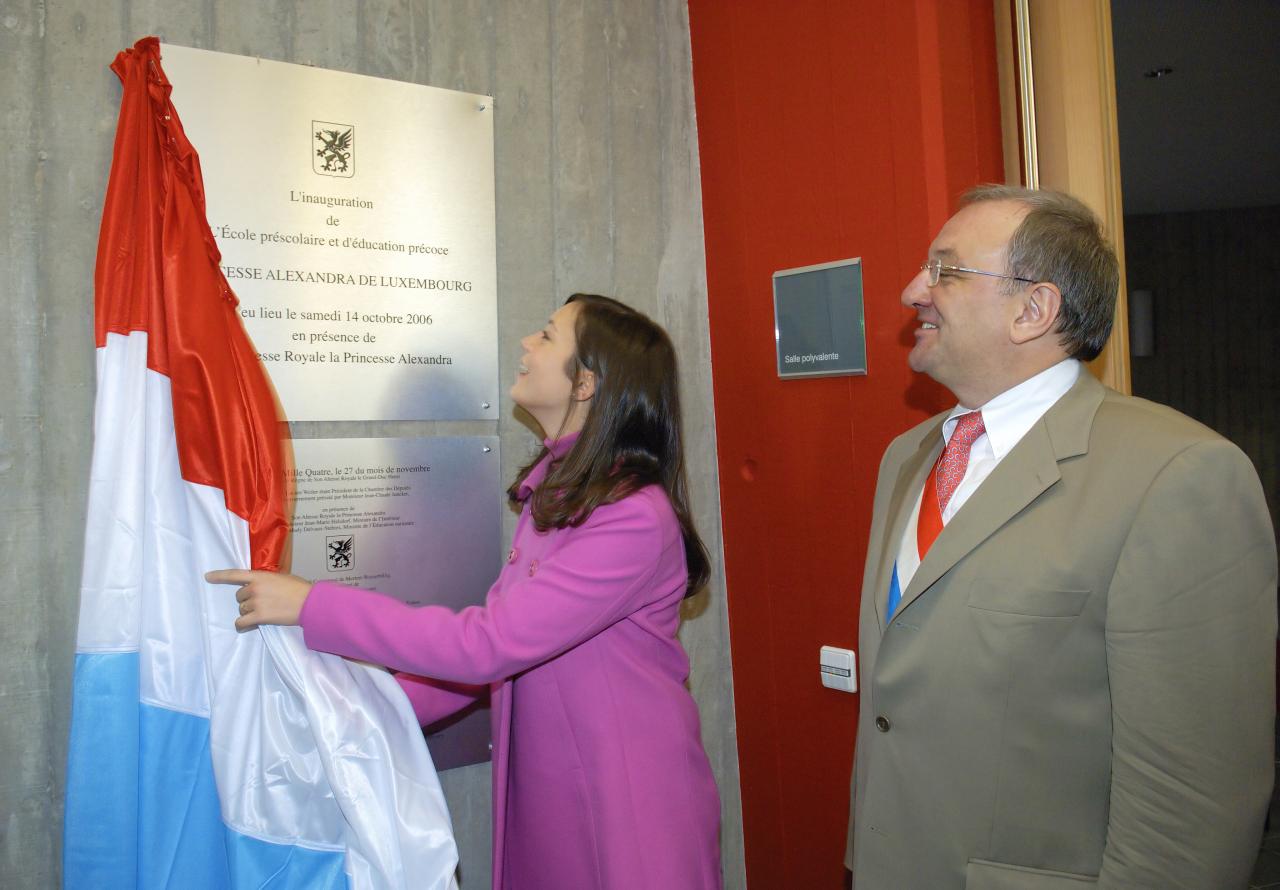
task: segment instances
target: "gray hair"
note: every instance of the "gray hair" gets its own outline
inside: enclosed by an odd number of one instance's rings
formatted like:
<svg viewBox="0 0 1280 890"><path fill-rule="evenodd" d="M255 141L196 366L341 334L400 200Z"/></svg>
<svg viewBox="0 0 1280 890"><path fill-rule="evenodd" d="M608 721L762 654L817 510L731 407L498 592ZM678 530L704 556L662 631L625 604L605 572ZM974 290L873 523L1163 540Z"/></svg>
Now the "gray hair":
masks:
<svg viewBox="0 0 1280 890"><path fill-rule="evenodd" d="M1071 357L1088 361L1099 355L1110 336L1119 286L1119 267L1115 253L1104 236L1097 216L1081 201L1065 193L1012 186L988 184L972 188L961 197L961 207L989 201L1013 201L1028 207L1028 212L1011 237L1008 248L1008 275L1056 284L1062 294L1062 308L1056 330L1061 344Z"/></svg>

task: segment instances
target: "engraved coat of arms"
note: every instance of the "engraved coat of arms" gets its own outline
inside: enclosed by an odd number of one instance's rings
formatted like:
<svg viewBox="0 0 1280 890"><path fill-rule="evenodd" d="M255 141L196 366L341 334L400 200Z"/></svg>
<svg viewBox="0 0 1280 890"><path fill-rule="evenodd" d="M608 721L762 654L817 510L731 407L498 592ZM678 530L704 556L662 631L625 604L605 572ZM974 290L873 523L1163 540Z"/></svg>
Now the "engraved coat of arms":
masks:
<svg viewBox="0 0 1280 890"><path fill-rule="evenodd" d="M313 170L317 173L325 176L350 177L354 175L354 126L324 121L312 121Z"/></svg>

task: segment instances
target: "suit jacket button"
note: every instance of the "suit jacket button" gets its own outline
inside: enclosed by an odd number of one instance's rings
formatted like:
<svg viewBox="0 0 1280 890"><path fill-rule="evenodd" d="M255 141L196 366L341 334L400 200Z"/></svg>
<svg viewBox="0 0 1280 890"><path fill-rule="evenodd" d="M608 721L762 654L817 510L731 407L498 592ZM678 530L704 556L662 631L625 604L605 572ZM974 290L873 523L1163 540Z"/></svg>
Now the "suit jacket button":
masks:
<svg viewBox="0 0 1280 890"><path fill-rule="evenodd" d="M883 733L887 733L890 729L891 725L889 720L881 715L875 718L874 723L877 730Z"/></svg>

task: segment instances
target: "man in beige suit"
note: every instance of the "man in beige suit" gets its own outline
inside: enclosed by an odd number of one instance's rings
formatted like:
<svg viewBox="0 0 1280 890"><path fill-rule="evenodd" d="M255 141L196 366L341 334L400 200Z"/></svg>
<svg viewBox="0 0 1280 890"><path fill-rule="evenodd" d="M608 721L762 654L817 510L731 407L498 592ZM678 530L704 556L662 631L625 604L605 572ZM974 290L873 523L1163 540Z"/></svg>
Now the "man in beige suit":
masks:
<svg viewBox="0 0 1280 890"><path fill-rule="evenodd" d="M1274 537L1256 472L1237 447L1176 411L1103 388L1080 363L1097 355L1109 336L1118 282L1117 262L1091 212L1067 195L985 186L970 193L929 249L929 259L901 296L919 320L909 364L952 390L960 405L900 436L888 447L880 468L862 595L860 636L861 696L847 858L856 890L1076 890L1081 888L1233 890L1248 885L1272 784L1277 575Z"/></svg>

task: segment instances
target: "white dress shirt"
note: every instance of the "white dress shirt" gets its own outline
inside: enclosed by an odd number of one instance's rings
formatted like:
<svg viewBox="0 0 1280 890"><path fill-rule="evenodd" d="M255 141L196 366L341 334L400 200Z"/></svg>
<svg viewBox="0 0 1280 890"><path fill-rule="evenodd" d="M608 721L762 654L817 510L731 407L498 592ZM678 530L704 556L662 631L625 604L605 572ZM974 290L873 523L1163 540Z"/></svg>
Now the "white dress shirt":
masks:
<svg viewBox="0 0 1280 890"><path fill-rule="evenodd" d="M944 422L942 430L944 441L948 443L961 415L977 410L982 412L985 433L972 443L964 477L955 490L942 516L944 527L1006 456L1035 424L1075 383L1082 370L1080 362L1074 359L1066 359L996 396L977 409L957 404ZM920 563L917 542L917 525L923 490L916 494L913 512L900 543L896 568L901 589L905 592Z"/></svg>

